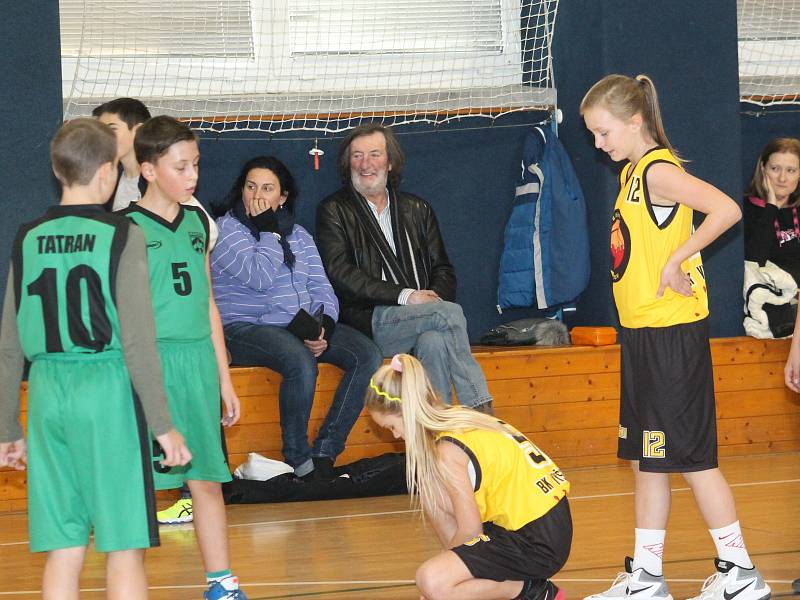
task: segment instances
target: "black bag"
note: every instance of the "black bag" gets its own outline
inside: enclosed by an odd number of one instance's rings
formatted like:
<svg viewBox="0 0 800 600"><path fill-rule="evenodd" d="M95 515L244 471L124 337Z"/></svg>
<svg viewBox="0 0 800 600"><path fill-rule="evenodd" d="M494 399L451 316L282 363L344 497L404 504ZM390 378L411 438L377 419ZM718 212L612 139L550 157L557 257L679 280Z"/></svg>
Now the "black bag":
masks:
<svg viewBox="0 0 800 600"><path fill-rule="evenodd" d="M401 453L387 453L377 457L365 458L350 464L335 468L336 480L315 480L305 481L292 474L283 474L265 481L237 479L223 485L223 492L226 504L240 504L340 499L392 495L407 494L405 475L405 455Z"/></svg>
<svg viewBox="0 0 800 600"><path fill-rule="evenodd" d="M791 336L794 330L797 310L797 304L791 304L791 303L776 305L769 303L764 303L762 307L767 316L769 328L774 338L781 338Z"/></svg>
<svg viewBox="0 0 800 600"><path fill-rule="evenodd" d="M480 344L502 346L537 345L567 345L571 343L567 328L562 322L554 319L538 318L527 318L510 322L491 329L480 338Z"/></svg>

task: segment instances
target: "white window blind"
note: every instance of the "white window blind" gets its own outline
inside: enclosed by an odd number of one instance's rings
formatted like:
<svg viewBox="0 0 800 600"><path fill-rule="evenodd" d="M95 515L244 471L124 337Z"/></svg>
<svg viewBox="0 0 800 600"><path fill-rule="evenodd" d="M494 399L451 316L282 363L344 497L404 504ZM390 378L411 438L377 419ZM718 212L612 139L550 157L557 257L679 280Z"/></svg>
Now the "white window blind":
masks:
<svg viewBox="0 0 800 600"><path fill-rule="evenodd" d="M551 77L550 47L558 0L60 0L61 14L63 91L67 118L88 114L95 105L114 97L129 96L142 99L155 115L164 113L204 122L211 129L224 122L229 128L281 130L303 128L337 131L348 125L344 116L396 115L394 122L455 119L467 114L493 117L507 111L554 105L556 96Z"/></svg>
<svg viewBox="0 0 800 600"><path fill-rule="evenodd" d="M309 0L288 0L291 54L396 54L420 52L487 52L500 53L503 48L503 28L501 0L459 0L445 2L434 0Z"/></svg>
<svg viewBox="0 0 800 600"><path fill-rule="evenodd" d="M202 1L198 0L59 0L60 11L62 56L105 57L167 56L188 57L253 57L253 45L250 0Z"/></svg>

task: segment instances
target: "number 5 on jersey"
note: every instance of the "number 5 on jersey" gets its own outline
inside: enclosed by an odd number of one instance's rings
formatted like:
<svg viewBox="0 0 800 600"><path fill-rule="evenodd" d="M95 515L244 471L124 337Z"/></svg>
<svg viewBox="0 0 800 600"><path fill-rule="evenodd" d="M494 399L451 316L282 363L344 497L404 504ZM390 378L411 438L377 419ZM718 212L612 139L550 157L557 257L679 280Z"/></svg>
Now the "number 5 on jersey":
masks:
<svg viewBox="0 0 800 600"><path fill-rule="evenodd" d="M181 296L187 296L191 294L192 290L192 285L190 273L188 271L188 262L176 262L171 264L172 268L173 286L176 293Z"/></svg>

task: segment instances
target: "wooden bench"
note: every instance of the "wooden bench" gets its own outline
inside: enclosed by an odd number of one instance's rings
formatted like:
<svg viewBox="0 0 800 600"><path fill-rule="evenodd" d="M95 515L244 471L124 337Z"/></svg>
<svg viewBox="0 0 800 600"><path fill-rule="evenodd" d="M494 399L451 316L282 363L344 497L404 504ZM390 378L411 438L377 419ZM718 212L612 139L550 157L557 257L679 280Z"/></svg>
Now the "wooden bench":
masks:
<svg viewBox="0 0 800 600"><path fill-rule="evenodd" d="M549 453L562 468L615 464L619 392L619 346L599 347L548 347L504 348L474 347L473 351L487 378L498 416L513 424ZM800 450L800 397L783 387L783 368L789 348L788 340L763 340L741 337L712 340L717 405L719 446L721 456ZM281 377L265 368L233 368L233 380L242 403L243 418L226 435L232 467L244 461L249 451L280 459L281 440L277 395ZM363 412L348 438L347 447L339 459L340 463L389 451L402 451L402 442L394 441L390 433L375 426ZM331 402L341 374L335 367L321 364L309 429L310 439L314 439ZM25 474L0 469L0 511L24 510L26 506Z"/></svg>

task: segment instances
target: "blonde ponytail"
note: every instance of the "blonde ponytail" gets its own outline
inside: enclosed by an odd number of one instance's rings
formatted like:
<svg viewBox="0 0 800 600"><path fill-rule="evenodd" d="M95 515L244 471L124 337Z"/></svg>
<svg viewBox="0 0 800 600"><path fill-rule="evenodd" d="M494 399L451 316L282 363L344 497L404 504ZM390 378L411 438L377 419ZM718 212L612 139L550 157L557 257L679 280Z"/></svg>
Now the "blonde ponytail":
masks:
<svg viewBox="0 0 800 600"><path fill-rule="evenodd" d="M620 120L627 121L637 114L641 115L645 131L657 144L666 148L678 159L682 160L667 138L663 124L658 97L653 81L647 75L639 74L634 78L617 74L613 74L605 77L593 85L583 98L580 107L580 112L583 116L587 110L595 106L600 106Z"/></svg>
<svg viewBox="0 0 800 600"><path fill-rule="evenodd" d="M393 357L392 364L380 367L372 377L365 401L367 409L371 412L400 416L403 420L406 451L406 483L414 505L424 504L434 514L447 505L446 482L448 478L438 461L437 442L439 434L444 432L483 429L505 432L500 422L492 417L464 407L445 405L439 398L421 364L416 358L407 354L400 354Z"/></svg>

